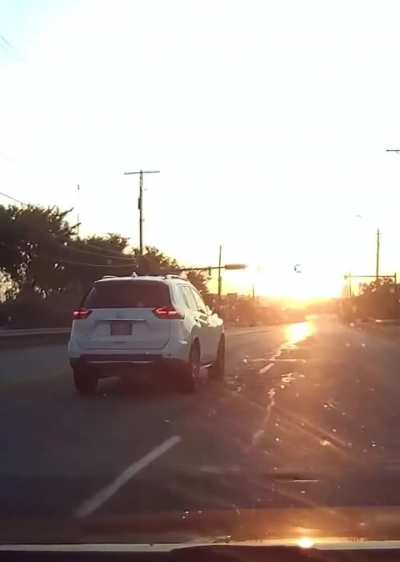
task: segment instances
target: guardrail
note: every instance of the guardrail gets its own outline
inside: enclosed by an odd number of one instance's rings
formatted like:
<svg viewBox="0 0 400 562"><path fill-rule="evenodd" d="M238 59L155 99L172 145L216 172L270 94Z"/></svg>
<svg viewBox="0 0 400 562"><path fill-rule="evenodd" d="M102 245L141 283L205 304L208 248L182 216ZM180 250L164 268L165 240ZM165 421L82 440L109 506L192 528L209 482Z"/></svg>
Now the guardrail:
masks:
<svg viewBox="0 0 400 562"><path fill-rule="evenodd" d="M0 348L5 350L9 349L22 348L28 346L33 346L57 344L67 344L70 332L70 328L44 328L40 329L0 329Z"/></svg>
<svg viewBox="0 0 400 562"><path fill-rule="evenodd" d="M0 329L0 349L6 349L16 347L23 345L44 345L52 343L67 343L70 332L70 328L46 328L24 329ZM226 332L233 336L254 331L263 331L268 330L271 326L253 326L255 327L244 326L240 327L226 326Z"/></svg>
<svg viewBox="0 0 400 562"><path fill-rule="evenodd" d="M0 338L12 338L16 337L39 336L64 335L68 335L70 332L70 328L37 328L33 329L0 329Z"/></svg>

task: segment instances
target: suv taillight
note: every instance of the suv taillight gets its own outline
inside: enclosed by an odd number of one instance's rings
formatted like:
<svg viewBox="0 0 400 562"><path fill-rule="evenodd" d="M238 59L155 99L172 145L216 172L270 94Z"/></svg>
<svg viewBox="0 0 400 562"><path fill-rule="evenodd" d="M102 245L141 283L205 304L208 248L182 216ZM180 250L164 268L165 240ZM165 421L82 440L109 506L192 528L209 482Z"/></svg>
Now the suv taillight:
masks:
<svg viewBox="0 0 400 562"><path fill-rule="evenodd" d="M160 307L153 309L153 314L160 319L168 319L172 320L177 319L183 319L183 315L171 307L166 306L164 307Z"/></svg>
<svg viewBox="0 0 400 562"><path fill-rule="evenodd" d="M92 311L90 309L80 308L74 311L73 312L73 319L76 320L85 319L90 315Z"/></svg>

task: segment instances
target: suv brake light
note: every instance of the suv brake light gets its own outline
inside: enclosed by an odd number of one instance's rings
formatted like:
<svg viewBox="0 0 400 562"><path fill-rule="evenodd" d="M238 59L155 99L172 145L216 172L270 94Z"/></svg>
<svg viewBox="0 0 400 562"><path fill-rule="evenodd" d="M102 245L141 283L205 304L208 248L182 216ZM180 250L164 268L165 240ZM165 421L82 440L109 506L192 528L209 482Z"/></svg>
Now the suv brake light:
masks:
<svg viewBox="0 0 400 562"><path fill-rule="evenodd" d="M160 307L153 309L153 314L156 316L160 319L168 319L172 320L177 319L183 319L183 315L174 309L174 308L167 306L163 307Z"/></svg>
<svg viewBox="0 0 400 562"><path fill-rule="evenodd" d="M91 314L92 310L83 308L76 309L78 310L73 311L73 319L76 320L85 319Z"/></svg>

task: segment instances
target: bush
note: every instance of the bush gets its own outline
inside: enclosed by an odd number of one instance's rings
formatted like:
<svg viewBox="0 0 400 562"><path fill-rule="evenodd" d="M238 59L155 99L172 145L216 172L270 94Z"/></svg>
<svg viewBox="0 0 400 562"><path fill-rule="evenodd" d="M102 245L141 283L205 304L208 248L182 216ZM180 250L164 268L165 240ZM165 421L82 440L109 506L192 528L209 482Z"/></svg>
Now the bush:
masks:
<svg viewBox="0 0 400 562"><path fill-rule="evenodd" d="M75 291L50 296L46 299L42 298L38 293L31 292L27 293L19 293L16 298L7 300L0 304L0 325L12 329L46 328L61 327L66 327L70 325L71 321L71 310L79 303L80 297Z"/></svg>

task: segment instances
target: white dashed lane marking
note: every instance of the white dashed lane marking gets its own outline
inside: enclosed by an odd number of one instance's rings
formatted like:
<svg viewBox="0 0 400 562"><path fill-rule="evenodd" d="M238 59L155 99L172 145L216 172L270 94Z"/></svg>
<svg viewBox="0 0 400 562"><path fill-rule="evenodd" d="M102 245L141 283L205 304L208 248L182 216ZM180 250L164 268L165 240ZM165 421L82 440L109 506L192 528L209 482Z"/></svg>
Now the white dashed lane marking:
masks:
<svg viewBox="0 0 400 562"><path fill-rule="evenodd" d="M264 374L271 369L274 365L273 363L270 363L268 364L259 370L259 374Z"/></svg>
<svg viewBox="0 0 400 562"><path fill-rule="evenodd" d="M173 436L168 439L153 449L138 461L131 464L113 481L109 485L102 489L92 497L82 503L75 513L75 517L82 518L91 515L97 510L114 495L130 480L136 475L165 453L178 444L181 440L181 436Z"/></svg>

